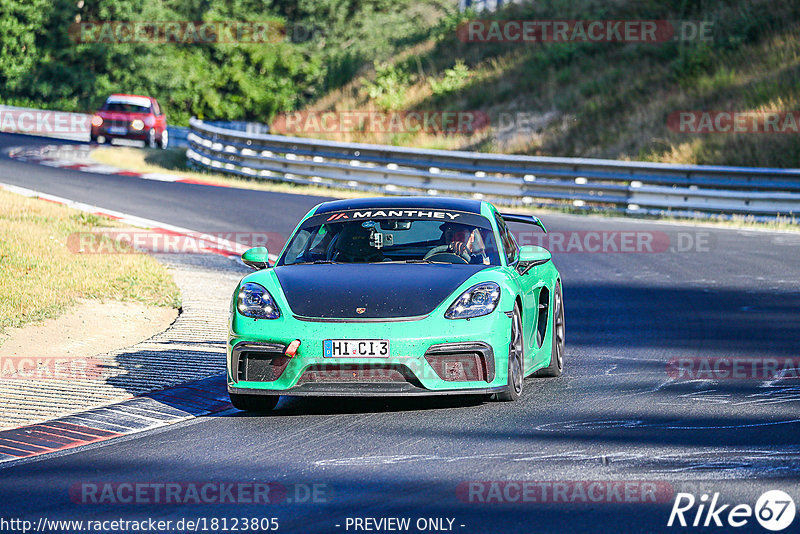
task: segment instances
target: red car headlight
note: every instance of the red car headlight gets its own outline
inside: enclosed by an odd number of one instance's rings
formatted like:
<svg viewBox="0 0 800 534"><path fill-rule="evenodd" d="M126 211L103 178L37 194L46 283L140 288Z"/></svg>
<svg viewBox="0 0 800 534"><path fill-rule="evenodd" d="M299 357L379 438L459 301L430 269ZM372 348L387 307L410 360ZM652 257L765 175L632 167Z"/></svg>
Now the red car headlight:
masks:
<svg viewBox="0 0 800 534"><path fill-rule="evenodd" d="M92 126L97 127L101 126L103 123L103 118L98 115L94 115L91 122Z"/></svg>

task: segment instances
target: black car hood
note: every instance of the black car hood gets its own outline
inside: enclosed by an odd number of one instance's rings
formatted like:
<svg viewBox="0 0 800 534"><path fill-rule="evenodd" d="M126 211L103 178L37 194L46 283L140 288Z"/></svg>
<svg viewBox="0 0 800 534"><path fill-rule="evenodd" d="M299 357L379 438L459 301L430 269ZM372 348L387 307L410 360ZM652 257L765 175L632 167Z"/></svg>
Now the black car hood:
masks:
<svg viewBox="0 0 800 534"><path fill-rule="evenodd" d="M395 318L427 315L467 279L487 266L481 265L426 264L326 264L281 266L274 269L292 311L299 316L330 319L346 318L359 319Z"/></svg>

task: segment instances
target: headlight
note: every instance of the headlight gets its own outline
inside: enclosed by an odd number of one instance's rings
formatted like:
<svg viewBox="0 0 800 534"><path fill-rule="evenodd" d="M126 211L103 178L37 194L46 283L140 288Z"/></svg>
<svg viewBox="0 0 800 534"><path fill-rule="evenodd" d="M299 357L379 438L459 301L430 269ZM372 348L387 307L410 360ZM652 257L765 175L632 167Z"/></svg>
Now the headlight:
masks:
<svg viewBox="0 0 800 534"><path fill-rule="evenodd" d="M487 315L494 311L499 302L501 293L499 285L494 282L484 282L471 287L462 293L451 305L445 314L445 318L450 319L464 319L477 317Z"/></svg>
<svg viewBox="0 0 800 534"><path fill-rule="evenodd" d="M136 119L132 121L131 126L134 130L141 130L143 129L145 125L143 121L139 119Z"/></svg>
<svg viewBox="0 0 800 534"><path fill-rule="evenodd" d="M102 125L103 123L103 118L98 115L94 115L91 122L93 126L98 127Z"/></svg>
<svg viewBox="0 0 800 534"><path fill-rule="evenodd" d="M274 299L268 291L261 285L254 283L245 283L240 289L237 300L237 308L240 314L244 316L259 319L275 319L281 316L280 311Z"/></svg>

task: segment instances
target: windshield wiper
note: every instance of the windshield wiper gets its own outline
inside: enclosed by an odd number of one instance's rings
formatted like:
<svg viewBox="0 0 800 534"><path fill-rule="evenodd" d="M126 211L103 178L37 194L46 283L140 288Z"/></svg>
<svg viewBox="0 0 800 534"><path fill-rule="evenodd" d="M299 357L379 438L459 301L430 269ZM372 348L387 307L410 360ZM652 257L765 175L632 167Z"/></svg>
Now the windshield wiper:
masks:
<svg viewBox="0 0 800 534"><path fill-rule="evenodd" d="M339 263L339 262L332 260L316 260L312 261L308 261L291 264L294 265L317 264L335 264Z"/></svg>
<svg viewBox="0 0 800 534"><path fill-rule="evenodd" d="M425 259L411 259L409 260L405 260L404 263L423 263L428 264L445 263L443 262L437 262Z"/></svg>

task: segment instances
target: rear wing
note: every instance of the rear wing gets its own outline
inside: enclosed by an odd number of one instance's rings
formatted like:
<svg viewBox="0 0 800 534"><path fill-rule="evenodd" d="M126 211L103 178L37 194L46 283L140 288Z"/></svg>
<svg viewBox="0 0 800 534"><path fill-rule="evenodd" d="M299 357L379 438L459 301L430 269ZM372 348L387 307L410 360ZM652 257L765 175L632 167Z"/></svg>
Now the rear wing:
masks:
<svg viewBox="0 0 800 534"><path fill-rule="evenodd" d="M528 224L536 225L542 229L544 233L548 233L544 225L539 218L531 215L507 214L501 214L502 218L507 222L512 222Z"/></svg>

